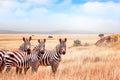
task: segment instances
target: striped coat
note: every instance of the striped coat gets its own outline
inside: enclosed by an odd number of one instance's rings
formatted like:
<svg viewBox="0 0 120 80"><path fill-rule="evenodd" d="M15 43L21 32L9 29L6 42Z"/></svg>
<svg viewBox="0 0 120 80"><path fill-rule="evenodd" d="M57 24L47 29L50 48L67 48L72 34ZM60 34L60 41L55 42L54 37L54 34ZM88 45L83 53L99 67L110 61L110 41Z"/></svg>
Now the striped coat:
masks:
<svg viewBox="0 0 120 80"><path fill-rule="evenodd" d="M35 48L33 49L35 50L30 51L32 50L28 49L27 52L15 51L10 51L5 54L4 59L5 63L7 67L6 72L9 72L12 66L18 67L17 68L17 74L18 72L21 73L21 71L24 67L25 75L26 73L30 66L31 68L32 66L32 71L35 71L35 69L39 61L38 62L39 56L39 54L44 51L42 50L45 50L45 41L42 41L38 40L39 43L37 47ZM24 55L25 54L27 55Z"/></svg>
<svg viewBox="0 0 120 80"><path fill-rule="evenodd" d="M30 42L32 38L30 37L28 38L30 39L28 39L24 37L23 38L24 43L20 46L20 47L18 51L17 50L14 52L19 52L19 50L22 54L22 56L27 55L27 54L23 52L26 52L28 48L29 50L31 45ZM9 51L7 50L1 49L0 52L0 71L1 73L4 69L5 65L4 60L4 55Z"/></svg>
<svg viewBox="0 0 120 80"><path fill-rule="evenodd" d="M55 74L59 65L59 64L61 60L61 56L63 53L63 56L66 52L66 43L67 39L65 38L64 40L60 39L59 38L60 44L58 44L54 50L45 50L44 54L43 54L39 60L39 65L44 66L51 66L53 74L54 73Z"/></svg>
<svg viewBox="0 0 120 80"><path fill-rule="evenodd" d="M2 72L5 66L4 61L4 55L5 55L7 51L3 49L1 49L0 52L0 72Z"/></svg>
<svg viewBox="0 0 120 80"><path fill-rule="evenodd" d="M7 68L6 70L7 74L10 70L12 66L18 67L20 69L24 68L25 70L25 75L26 73L28 68L31 66L34 68L33 64L34 62L38 61L38 55L34 53L30 54L32 52L29 50L26 52L24 52L30 55L23 55L25 56L21 55L25 53L21 52L9 51L5 54L4 58L5 64Z"/></svg>

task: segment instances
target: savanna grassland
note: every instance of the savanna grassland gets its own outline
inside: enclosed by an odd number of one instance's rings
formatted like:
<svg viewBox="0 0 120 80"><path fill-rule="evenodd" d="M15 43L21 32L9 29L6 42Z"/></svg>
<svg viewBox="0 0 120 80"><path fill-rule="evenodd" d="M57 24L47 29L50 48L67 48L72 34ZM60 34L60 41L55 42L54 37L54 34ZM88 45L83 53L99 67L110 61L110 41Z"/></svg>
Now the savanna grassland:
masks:
<svg viewBox="0 0 120 80"><path fill-rule="evenodd" d="M53 75L51 69L51 67L40 66L38 72L33 74L32 75L30 68L26 75L22 74L20 75L16 75L15 72L15 68L11 68L13 69L8 74L4 73L4 70L1 74L0 72L0 80L120 80L120 53L119 49L104 47L97 47L94 45L97 40L99 40L99 38L97 34L92 34L86 35L88 34L74 35L71 34L67 35L51 35L54 37L49 39L47 34L45 35L33 34L35 35L27 34L0 34L0 49L2 49L15 50L19 48L20 44L23 44L22 37L27 37L32 36L31 45L32 43L32 48L36 46L38 44L37 40L40 39L46 39L46 49L54 49L55 45L59 43L58 39L66 37L67 39L67 51L65 55L62 55L62 61L61 61L56 74L55 77ZM82 45L83 45L88 42L89 46L73 46L73 41L75 40L77 39L81 40Z"/></svg>

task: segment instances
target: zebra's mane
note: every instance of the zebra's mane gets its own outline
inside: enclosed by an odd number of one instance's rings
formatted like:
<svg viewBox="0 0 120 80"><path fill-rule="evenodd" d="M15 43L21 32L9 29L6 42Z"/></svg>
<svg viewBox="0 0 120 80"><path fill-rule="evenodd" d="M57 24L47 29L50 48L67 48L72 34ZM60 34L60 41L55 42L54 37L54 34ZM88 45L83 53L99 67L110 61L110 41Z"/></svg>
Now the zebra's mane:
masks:
<svg viewBox="0 0 120 80"><path fill-rule="evenodd" d="M36 51L38 50L38 45L34 47L33 50Z"/></svg>
<svg viewBox="0 0 120 80"><path fill-rule="evenodd" d="M19 48L20 51L24 51L25 44L24 43L22 44L21 45Z"/></svg>
<svg viewBox="0 0 120 80"><path fill-rule="evenodd" d="M38 45L34 47L32 51L32 53L33 53L38 55L39 53Z"/></svg>

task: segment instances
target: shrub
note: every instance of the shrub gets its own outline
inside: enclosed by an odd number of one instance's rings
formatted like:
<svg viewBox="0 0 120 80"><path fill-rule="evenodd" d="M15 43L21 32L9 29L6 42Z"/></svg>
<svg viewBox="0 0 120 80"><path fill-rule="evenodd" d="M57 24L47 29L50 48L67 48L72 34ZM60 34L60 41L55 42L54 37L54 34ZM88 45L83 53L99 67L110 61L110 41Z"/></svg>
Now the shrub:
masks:
<svg viewBox="0 0 120 80"><path fill-rule="evenodd" d="M100 38L104 37L104 34L100 34L98 35Z"/></svg>
<svg viewBox="0 0 120 80"><path fill-rule="evenodd" d="M79 40L74 40L74 46L78 46L81 45L81 41Z"/></svg>
<svg viewBox="0 0 120 80"><path fill-rule="evenodd" d="M53 38L53 36L48 36L48 38Z"/></svg>

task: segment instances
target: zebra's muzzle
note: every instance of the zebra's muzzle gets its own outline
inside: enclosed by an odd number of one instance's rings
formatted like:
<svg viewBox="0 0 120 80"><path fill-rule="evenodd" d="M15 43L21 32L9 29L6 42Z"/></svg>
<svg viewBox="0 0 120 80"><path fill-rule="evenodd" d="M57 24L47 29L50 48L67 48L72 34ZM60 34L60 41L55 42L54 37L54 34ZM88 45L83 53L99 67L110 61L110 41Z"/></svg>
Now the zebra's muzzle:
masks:
<svg viewBox="0 0 120 80"><path fill-rule="evenodd" d="M41 54L44 54L44 51L40 51Z"/></svg>
<svg viewBox="0 0 120 80"><path fill-rule="evenodd" d="M28 55L32 52L31 51L30 49L27 49L27 53Z"/></svg>
<svg viewBox="0 0 120 80"><path fill-rule="evenodd" d="M63 55L67 54L65 53L67 52L62 52Z"/></svg>

